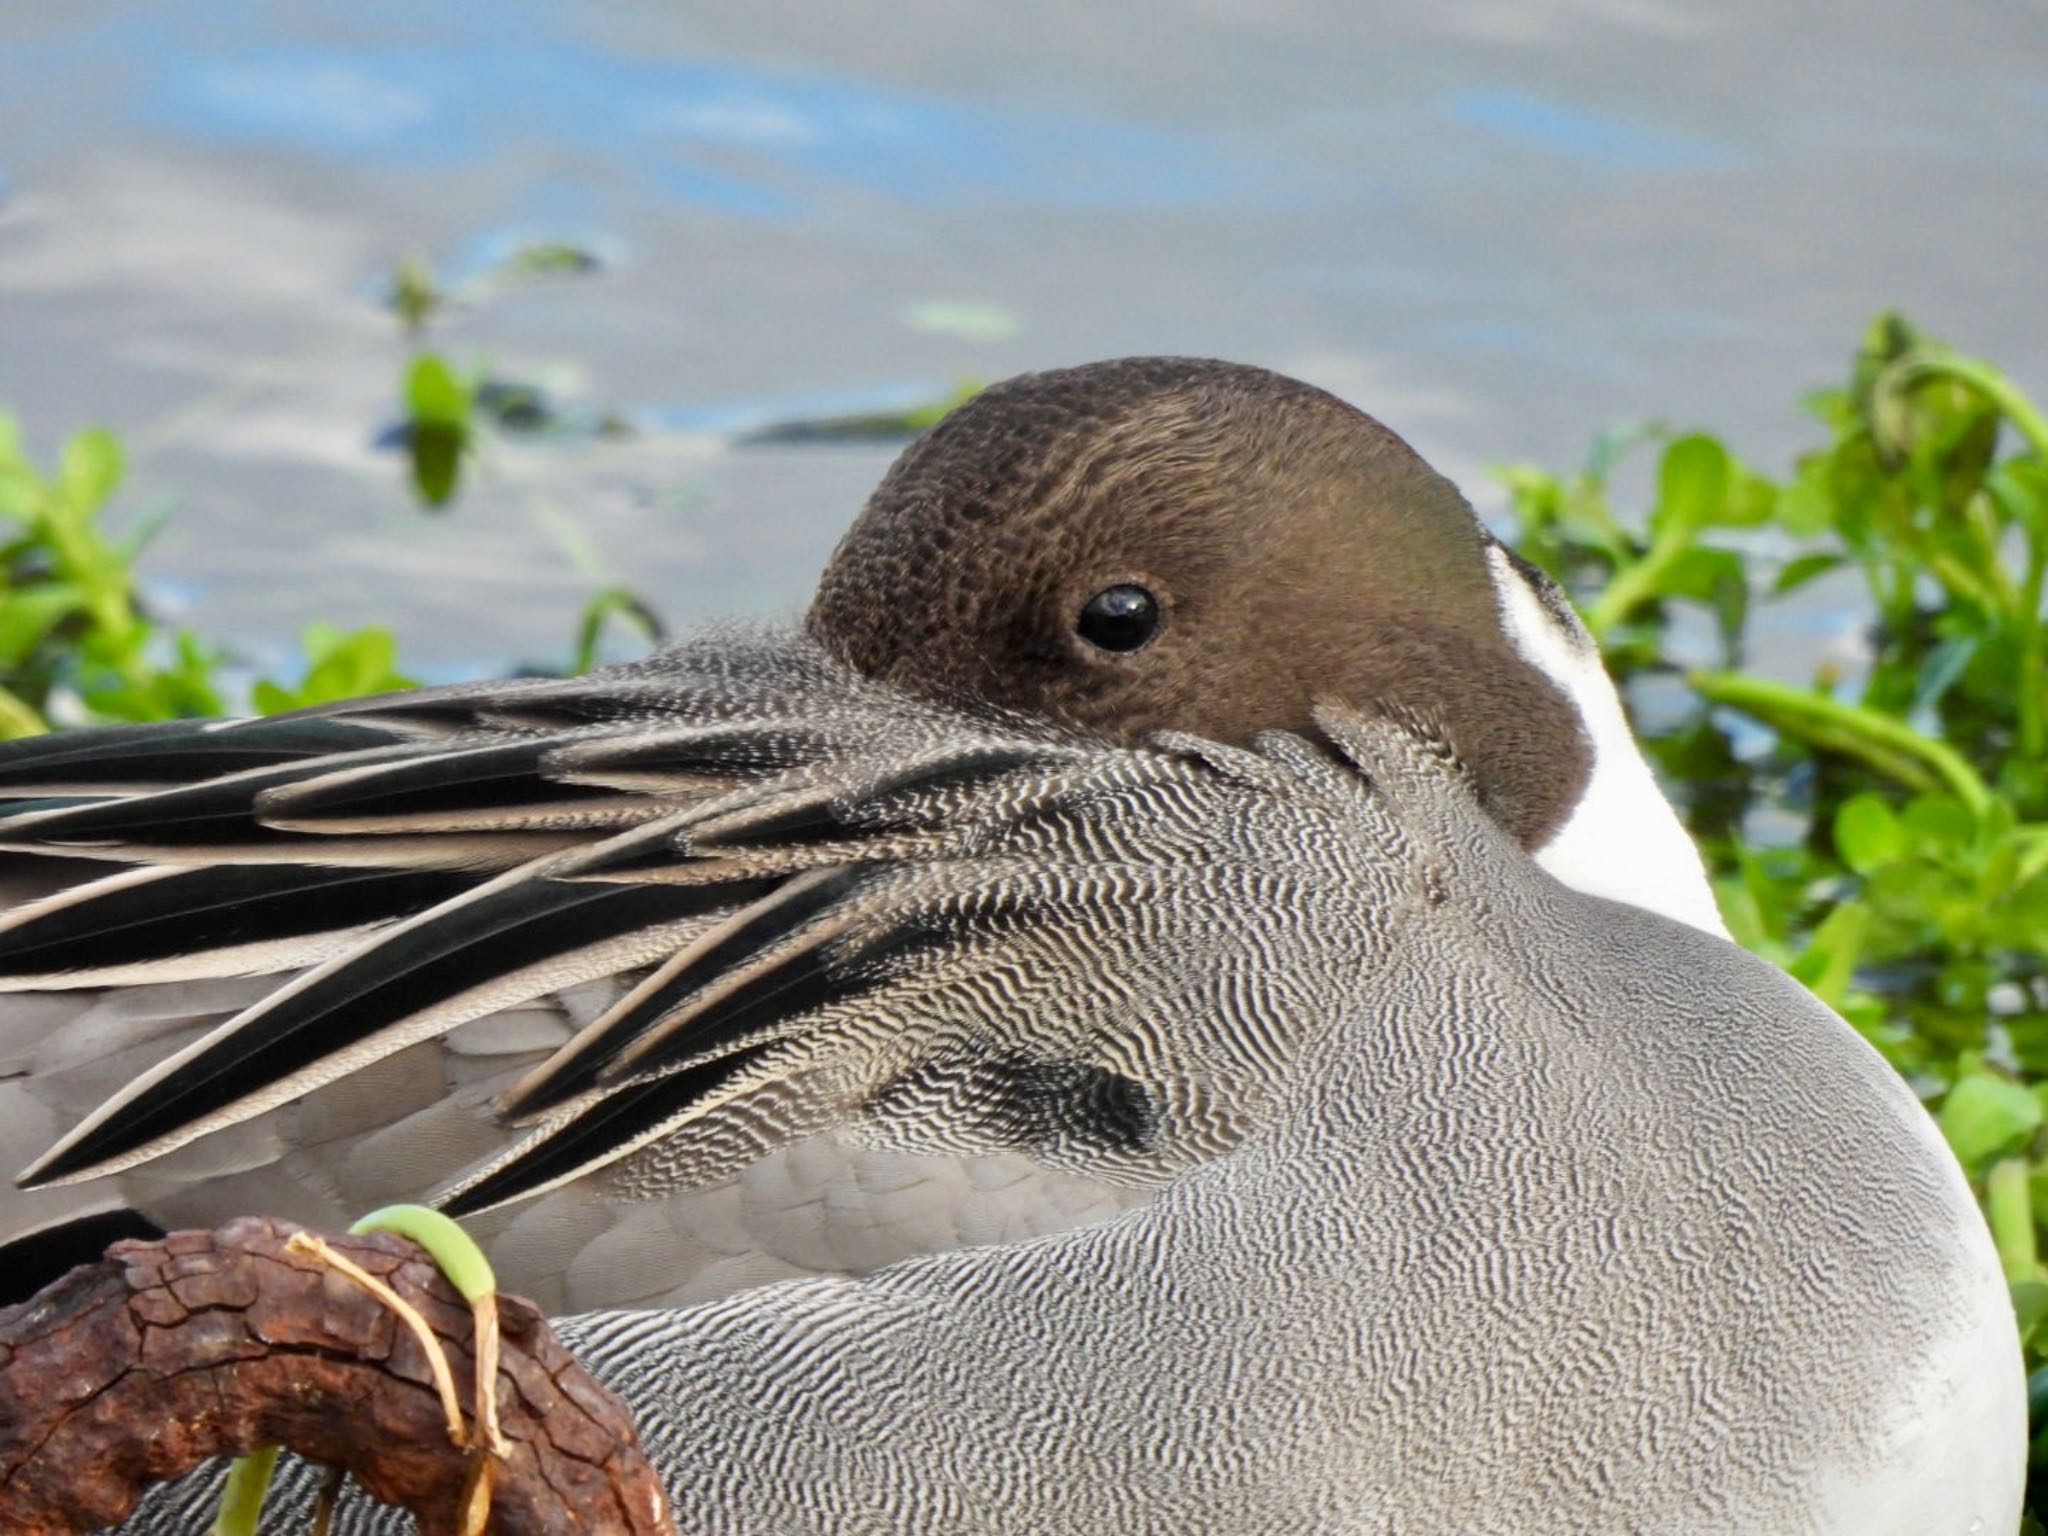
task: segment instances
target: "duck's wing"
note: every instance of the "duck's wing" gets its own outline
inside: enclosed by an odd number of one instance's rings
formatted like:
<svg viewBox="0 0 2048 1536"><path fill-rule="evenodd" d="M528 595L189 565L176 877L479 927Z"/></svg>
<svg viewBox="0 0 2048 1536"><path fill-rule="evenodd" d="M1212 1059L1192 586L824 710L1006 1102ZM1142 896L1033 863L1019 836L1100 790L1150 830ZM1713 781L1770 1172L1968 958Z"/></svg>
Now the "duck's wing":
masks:
<svg viewBox="0 0 2048 1536"><path fill-rule="evenodd" d="M968 1193L933 1231L930 1198L861 1193L860 1223L914 1227L817 1267L858 1267L981 1235L993 1200L1010 1236L1100 1214L1240 1135L1286 1042L1166 1024L1120 1004L1119 977L1180 966L1183 995L1229 1018L1233 974L1147 942L1174 883L1203 868L1203 837L1182 804L1196 778L1273 773L1273 759L1209 749L1122 751L942 711L852 678L798 638L722 636L641 665L579 680L436 690L264 721L57 738L0 753L0 785L28 804L0 825L20 877L71 879L0 920L0 974L20 995L6 1006L13 1142L37 1142L8 1221L52 1249L81 1239L50 1217L134 1208L189 1223L231 1199L333 1221L370 1195L435 1196L468 1213L554 1191L587 1205L719 1189L763 1167L796 1182L789 1203L828 1203L847 1181L1048 1179L1002 1196ZM541 1254L512 1272L530 1283L590 1233L588 1208L524 1228ZM719 1252L736 1281L792 1272L762 1267L741 1230ZM712 1220L700 1204L631 1240L660 1254L673 1227ZM582 1303L650 1294L624 1281L560 1293ZM1188 866L1128 856L1179 837ZM773 1155L815 1158L824 1145L839 1162L793 1175Z"/></svg>

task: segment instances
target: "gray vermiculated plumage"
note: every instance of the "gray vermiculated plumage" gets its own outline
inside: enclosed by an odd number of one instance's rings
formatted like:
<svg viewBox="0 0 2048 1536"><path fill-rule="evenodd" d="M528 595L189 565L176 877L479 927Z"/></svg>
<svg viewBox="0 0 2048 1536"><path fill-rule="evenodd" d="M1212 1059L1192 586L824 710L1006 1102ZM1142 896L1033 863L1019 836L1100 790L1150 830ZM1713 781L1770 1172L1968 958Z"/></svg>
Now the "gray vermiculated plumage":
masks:
<svg viewBox="0 0 2048 1536"><path fill-rule="evenodd" d="M1145 892L1050 934L1095 951L1067 973L1078 1005L1142 1042L1228 1007L1245 1042L1277 1041L1271 1099L1143 1208L1082 1231L913 1260L864 1279L798 1281L675 1312L597 1314L567 1324L574 1346L633 1402L689 1532L1529 1532L1962 1532L2009 1514L2008 1445L1943 1442L1942 1426L2016 1407L2018 1383L1981 1364L1995 1329L1967 1285L1986 1239L1912 1095L1844 1024L1780 974L1707 935L1558 886L1478 812L1458 771L1414 735L1333 717L1330 732L1362 774L1283 737L1261 752L1102 753L1103 796L1068 801L1053 838ZM990 1030L1025 1029L1044 1000L1012 979L1019 933L986 950L980 998ZM161 1521L198 1508L189 1485L152 1506Z"/></svg>

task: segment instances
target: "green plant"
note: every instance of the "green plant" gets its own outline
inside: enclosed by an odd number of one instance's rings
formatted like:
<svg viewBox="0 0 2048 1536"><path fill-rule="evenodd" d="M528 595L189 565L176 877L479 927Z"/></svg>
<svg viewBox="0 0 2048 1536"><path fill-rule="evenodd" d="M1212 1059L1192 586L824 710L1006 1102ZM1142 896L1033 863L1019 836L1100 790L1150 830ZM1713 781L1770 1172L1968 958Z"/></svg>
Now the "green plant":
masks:
<svg viewBox="0 0 2048 1536"><path fill-rule="evenodd" d="M114 436L98 428L79 432L63 446L55 472L44 474L28 459L12 419L0 414L0 738L43 732L54 723L89 724L222 714L236 691L227 683L231 656L187 631L168 631L151 611L134 570L145 540L138 534L116 539L104 526L104 511L122 479L122 453ZM250 689L250 707L270 713L416 685L401 668L392 632L374 625L349 632L315 621L301 634L305 665L297 678L259 680ZM658 641L664 631L646 600L616 586L593 595L578 618L570 671L592 666L603 630L614 619L645 639Z"/></svg>
<svg viewBox="0 0 2048 1536"><path fill-rule="evenodd" d="M440 286L431 265L424 257L413 255L401 259L393 269L386 295L385 303L397 319L407 338L416 338L423 333L428 323L448 302L448 296Z"/></svg>
<svg viewBox="0 0 2048 1536"><path fill-rule="evenodd" d="M746 444L783 446L872 441L890 442L905 441L924 431L982 388L980 380L961 380L945 393L907 407L814 417L800 417L774 422L748 432L740 440Z"/></svg>
<svg viewBox="0 0 2048 1536"><path fill-rule="evenodd" d="M491 377L482 367L459 368L440 353L420 348L430 324L454 303L479 301L507 283L598 273L605 264L595 252L570 241L542 240L522 244L501 262L453 290L442 287L429 261L409 255L394 266L384 300L413 349L400 381L401 417L394 436L404 451L411 489L423 507L438 511L451 505L461 490L464 473L482 445L485 426L516 436L537 435L608 437L630 435L630 425L613 412L579 420L566 419L539 385L523 380Z"/></svg>
<svg viewBox="0 0 2048 1536"><path fill-rule="evenodd" d="M1712 436L1638 427L1600 439L1585 469L1564 477L1523 465L1505 469L1521 552L1567 584L1632 698L1644 700L1661 679L1683 678L1691 703L1643 732L1706 852L1728 924L1738 941L1786 967L1851 1020L1920 1090L1983 1198L2035 1367L2048 1342L2048 1271L2039 1258L2047 1197L2048 955L2048 678L2044 678L2043 577L2048 568L2048 421L2011 381L1888 314L1870 326L1845 385L1807 398L1827 436L1780 480L1757 474ZM1845 603L1860 589L1853 655L1819 658L1804 677L1755 675L1757 614L1835 573ZM1630 450L1658 447L1654 498L1640 522L1617 516L1609 503L1613 469ZM1712 617L1714 665L1683 651L1685 608ZM2036 1371L2037 1396L2048 1397L2048 1369Z"/></svg>
<svg viewBox="0 0 2048 1536"><path fill-rule="evenodd" d="M272 714L331 701L415 687L417 680L397 670L396 641L386 628L368 627L351 632L317 621L307 626L300 637L308 668L296 685L261 679L252 688L252 704L258 713Z"/></svg>
<svg viewBox="0 0 2048 1536"><path fill-rule="evenodd" d="M414 492L427 507L437 509L450 504L459 489L462 468L475 443L474 420L477 385L457 373L440 355L426 351L415 356L409 365L403 387L405 417L401 428Z"/></svg>
<svg viewBox="0 0 2048 1536"><path fill-rule="evenodd" d="M80 719L144 720L217 712L222 704L212 682L219 657L187 632L167 635L138 597L132 566L142 539L114 540L101 528L100 513L124 472L121 451L112 434L99 430L81 431L64 444L55 473L43 475L28 461L13 419L0 415L0 625L0 734L16 736L45 730L52 704L63 703Z"/></svg>
<svg viewBox="0 0 2048 1536"><path fill-rule="evenodd" d="M666 627L659 615L644 597L627 587L614 585L599 591L587 601L579 618L569 670L573 673L585 672L597 664L601 642L608 623L615 620L651 644L661 644L667 637Z"/></svg>

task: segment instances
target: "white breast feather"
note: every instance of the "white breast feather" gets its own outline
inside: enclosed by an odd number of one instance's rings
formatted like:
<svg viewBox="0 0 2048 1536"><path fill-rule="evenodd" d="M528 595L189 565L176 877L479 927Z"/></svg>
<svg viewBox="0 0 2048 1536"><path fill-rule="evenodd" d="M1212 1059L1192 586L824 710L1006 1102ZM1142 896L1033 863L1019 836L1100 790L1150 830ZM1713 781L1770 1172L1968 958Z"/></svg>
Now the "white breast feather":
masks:
<svg viewBox="0 0 2048 1536"><path fill-rule="evenodd" d="M1488 550L1504 628L1517 653L1556 683L1578 713L1593 755L1592 770L1583 794L1562 827L1536 853L1537 862L1559 880L1583 892L1633 904L1721 937L1727 935L1697 850L1664 795L1635 742L1617 692L1590 636L1581 628L1565 629L1498 546Z"/></svg>

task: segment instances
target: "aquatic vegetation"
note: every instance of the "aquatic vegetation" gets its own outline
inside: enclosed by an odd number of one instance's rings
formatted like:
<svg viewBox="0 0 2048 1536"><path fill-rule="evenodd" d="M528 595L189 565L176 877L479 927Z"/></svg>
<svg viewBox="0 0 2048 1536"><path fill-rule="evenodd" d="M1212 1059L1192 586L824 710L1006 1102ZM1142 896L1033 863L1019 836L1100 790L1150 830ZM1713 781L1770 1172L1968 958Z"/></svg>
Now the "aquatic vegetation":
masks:
<svg viewBox="0 0 2048 1536"><path fill-rule="evenodd" d="M482 367L463 367L422 343L433 322L452 306L484 303L507 284L559 276L586 276L602 271L605 263L594 251L568 241L532 241L516 246L500 261L454 287L445 287L426 258L410 255L397 263L388 280L383 302L414 349L400 380L401 417L386 439L403 448L412 491L423 507L434 512L449 507L459 495L466 469L482 445L481 429L487 426L510 436L600 437L626 435L631 429L621 416L609 412L583 420L568 417L536 382L495 376Z"/></svg>
<svg viewBox="0 0 2048 1536"><path fill-rule="evenodd" d="M1936 1094L1983 1070L2048 1071L2048 773L2044 773L2042 581L2048 566L2048 424L2008 381L1887 316L1872 325L1847 386L1808 397L1829 438L1777 482L1751 470L1711 435L1634 436L1634 444L1661 440L1654 501L1640 527L1609 508L1616 440L1603 441L1584 471L1563 477L1520 466L1502 472L1515 501L1518 546L1572 589L1618 675L1637 692L1660 675L1684 678L1692 706L1643 732L1714 862L1726 917L1742 942L1790 967L1852 1018L1906 1074ZM1756 633L1758 612L1835 571L1862 576L1847 658L1824 655L1802 680L1733 670L1772 660ZM1689 605L1712 616L1720 666L1682 655L1678 609Z"/></svg>
<svg viewBox="0 0 2048 1536"><path fill-rule="evenodd" d="M302 678L290 685L263 678L253 685L250 702L257 713L272 714L346 698L416 687L419 681L397 670L397 642L389 630L376 626L350 631L317 621L305 627L300 639L307 666Z"/></svg>
<svg viewBox="0 0 2048 1536"><path fill-rule="evenodd" d="M14 420L0 412L0 739L39 733L54 727L220 714L241 708L268 714L341 698L414 686L417 681L399 669L395 637L380 625L349 631L315 621L301 633L304 669L294 680L258 679L243 700L228 680L236 670L231 650L169 626L154 612L135 572L150 526L116 537L106 528L103 515L123 476L119 442L103 429L87 429L70 437L47 475L28 460ZM617 621L648 640L661 638L661 620L642 599L622 588L594 593L578 619L572 654L574 671L592 666L606 625Z"/></svg>
<svg viewBox="0 0 2048 1536"><path fill-rule="evenodd" d="M1640 426L1604 433L1576 472L1508 466L1512 542L1571 591L1634 706L1641 734L1707 855L1724 914L1737 940L1792 972L1851 1021L1920 1091L1981 1195L2011 1284L2041 1405L2048 1397L2048 781L2048 636L2041 611L2048 574L2048 418L2011 380L1890 315L1869 327L1843 384L1807 396L1817 444L1777 476L1760 471L1712 434ZM218 711L230 704L225 651L160 619L135 575L148 530L112 536L101 516L122 475L119 444L103 430L77 434L46 473L27 461L11 423L0 417L0 733ZM403 438L415 492L431 507L454 499L480 432L548 434L561 414L539 388L462 371L434 352L418 351L403 378ZM408 685L389 631L309 626L300 677L256 684L250 704L264 712ZM757 435L781 443L906 436L938 418L954 399L909 411L787 423ZM658 643L661 620L636 593L612 587L589 600L572 646L571 671L591 666L612 623ZM423 267L395 278L393 305L415 336L445 299ZM1788 657L1788 615L1838 622ZM1617 505L1646 458L1652 471L1640 516ZM582 262L542 249L524 264L533 271L584 272Z"/></svg>
<svg viewBox="0 0 2048 1536"><path fill-rule="evenodd" d="M403 392L405 414L401 429L414 491L428 509L440 509L450 504L458 492L463 464L474 448L478 385L460 374L441 355L427 351L413 358L407 370Z"/></svg>
<svg viewBox="0 0 2048 1536"><path fill-rule="evenodd" d="M801 417L769 424L743 434L738 441L751 446L780 446L864 442L904 442L931 426L982 387L981 382L967 379L940 396L905 407L812 417Z"/></svg>
<svg viewBox="0 0 2048 1536"><path fill-rule="evenodd" d="M46 730L53 716L74 724L102 720L145 720L217 712L223 704L213 682L221 657L188 632L167 633L139 596L133 564L148 539L146 527L119 541L104 531L99 515L124 472L121 449L112 434L96 429L79 432L64 445L53 473L42 474L28 461L13 419L0 414L0 735L17 736Z"/></svg>

